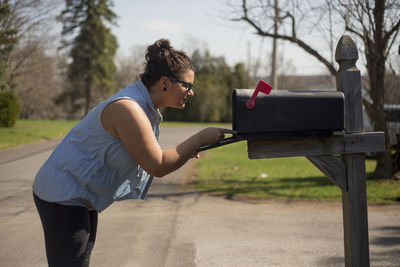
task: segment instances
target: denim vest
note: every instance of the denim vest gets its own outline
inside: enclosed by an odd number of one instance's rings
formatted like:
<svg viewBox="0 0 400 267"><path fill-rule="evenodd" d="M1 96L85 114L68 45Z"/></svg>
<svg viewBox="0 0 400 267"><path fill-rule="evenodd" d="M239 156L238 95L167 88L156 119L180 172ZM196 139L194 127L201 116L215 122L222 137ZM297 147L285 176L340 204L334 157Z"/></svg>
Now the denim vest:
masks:
<svg viewBox="0 0 400 267"><path fill-rule="evenodd" d="M49 158L40 169L35 178L33 190L38 197L49 202L65 202L78 199L89 202L94 209L101 212L115 201L127 199L144 199L154 177L147 173L142 168L128 152L121 141L107 133L101 124L101 116L104 109L109 103L121 99L129 99L138 103L147 116L152 126L154 134L158 141L159 131L159 124L162 120L161 112L155 109L147 89L141 80L122 90L98 105L85 116L68 134L52 153Z"/></svg>

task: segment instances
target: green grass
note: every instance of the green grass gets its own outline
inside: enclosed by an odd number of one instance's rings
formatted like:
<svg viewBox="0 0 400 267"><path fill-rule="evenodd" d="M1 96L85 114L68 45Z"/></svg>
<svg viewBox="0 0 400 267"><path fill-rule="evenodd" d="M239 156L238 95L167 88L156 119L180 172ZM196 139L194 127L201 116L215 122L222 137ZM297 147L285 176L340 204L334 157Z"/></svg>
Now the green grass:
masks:
<svg viewBox="0 0 400 267"><path fill-rule="evenodd" d="M310 162L304 157L251 160L247 159L247 149L246 142L242 142L215 149L207 152L207 156L196 162L195 168L196 172L193 176L191 181L187 186L191 188L226 196L227 198L238 197L263 198L276 198L331 201L337 201L341 200L341 190L326 177ZM371 180L367 179L367 189L368 203L373 204L389 204L400 200L400 181L390 180ZM376 164L375 160L366 160L366 166L367 176L371 176Z"/></svg>
<svg viewBox="0 0 400 267"><path fill-rule="evenodd" d="M16 124L13 128L0 128L0 150L2 150L22 145L39 141L44 140L61 137L65 136L69 131L78 121L53 121L31 120L18 120Z"/></svg>

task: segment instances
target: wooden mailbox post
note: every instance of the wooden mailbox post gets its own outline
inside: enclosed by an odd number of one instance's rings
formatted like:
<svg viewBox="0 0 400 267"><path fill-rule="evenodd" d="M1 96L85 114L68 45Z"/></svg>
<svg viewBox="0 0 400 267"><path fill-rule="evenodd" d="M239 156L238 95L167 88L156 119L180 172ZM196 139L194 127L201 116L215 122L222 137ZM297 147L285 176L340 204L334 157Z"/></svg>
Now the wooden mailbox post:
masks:
<svg viewBox="0 0 400 267"><path fill-rule="evenodd" d="M340 67L337 74L337 90L342 92L345 96L345 133L341 135L336 135L329 137L274 139L256 140L248 141L248 156L252 159L282 157L305 156L334 183L341 188L342 192L344 236L345 260L345 266L357 266L364 267L369 266L369 252L368 229L366 184L365 161L365 152L384 151L384 132L363 132L363 122L361 88L361 76L356 64L358 53L354 41L348 36L344 34L337 44L335 57ZM341 160L337 157L333 154L341 154Z"/></svg>

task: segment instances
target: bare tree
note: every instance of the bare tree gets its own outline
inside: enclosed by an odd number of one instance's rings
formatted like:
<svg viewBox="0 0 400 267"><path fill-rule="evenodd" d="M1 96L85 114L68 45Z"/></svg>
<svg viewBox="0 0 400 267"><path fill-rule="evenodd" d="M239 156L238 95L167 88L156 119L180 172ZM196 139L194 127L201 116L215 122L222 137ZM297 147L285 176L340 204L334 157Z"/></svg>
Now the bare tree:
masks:
<svg viewBox="0 0 400 267"><path fill-rule="evenodd" d="M59 107L57 107L54 101L55 97L62 92L62 88L63 80L60 71L61 70L60 66L63 60L62 57L55 55L48 55L45 48L39 46L34 49L34 52L31 52L29 56L20 67L18 72L19 74L16 81L16 90L22 107L21 112L21 117L24 118L47 119L55 119L59 117L61 111ZM25 50L30 50L30 47L22 47L17 50L18 53L25 53Z"/></svg>
<svg viewBox="0 0 400 267"><path fill-rule="evenodd" d="M385 1L383 0L367 1L354 0L345 2L337 0L337 5L336 9L345 22L345 29L360 39L364 44L366 64L368 75L368 83L367 92L372 102L364 100L364 105L368 114L372 119L375 129L385 131L386 153L378 153L377 158L377 168L375 172L377 177L390 177L395 170L390 151L391 147L390 141L387 130L384 110L385 90L385 79L386 65L389 53L396 41L398 42L398 35L400 27L400 1Z"/></svg>
<svg viewBox="0 0 400 267"><path fill-rule="evenodd" d="M138 46L133 46L130 50L128 55L118 54L116 60L117 71L115 75L116 87L117 90L121 89L132 83L137 81L142 70L144 62L144 57L146 46L142 46L136 45Z"/></svg>
<svg viewBox="0 0 400 267"><path fill-rule="evenodd" d="M19 71L24 63L37 49L40 50L44 47L49 48L49 45L55 47L53 40L49 33L54 25L56 14L54 11L61 6L61 0L33 0L29 1L19 0L13 0L9 2L11 6L11 13L5 20L0 23L0 27L3 29L13 28L18 29L18 33L17 37L19 41L17 47L25 49L18 49L8 57L9 68L8 79L13 80L21 74Z"/></svg>
<svg viewBox="0 0 400 267"><path fill-rule="evenodd" d="M388 57L392 48L398 45L399 41L398 35L400 26L400 2L396 0L337 0L321 2L288 0L282 5L279 13L283 15L280 18L281 25L277 34L273 32L270 10L271 0L260 1L250 1L242 0L239 8L233 12L232 21L247 23L259 36L282 39L295 44L322 63L332 75L336 75L336 69L333 63L324 53L324 49L318 48L309 37L315 33L315 29L321 29L321 25L325 23L327 16L331 28L319 33L332 45L333 32L340 32L340 28L352 34L363 45L362 49L368 75L368 86L367 91L371 101L363 101L367 111L373 121L376 130L387 133L384 110L385 74ZM386 133L386 151L377 154L377 166L375 172L375 177L382 178L389 178L396 171L391 154L391 143Z"/></svg>
<svg viewBox="0 0 400 267"><path fill-rule="evenodd" d="M56 53L56 46L57 37L55 33L53 35L49 34L54 26L57 10L62 4L62 0L34 0L30 1L16 0L10 0L11 12L5 19L0 22L0 28L3 30L13 28L18 30L17 37L19 41L12 53L9 54L6 60L9 67L6 75L6 79L16 85L14 89L18 96L21 106L21 118L27 118L31 117L40 118L55 118L58 113L52 98L61 88L61 78L57 71L58 67L59 57Z"/></svg>
<svg viewBox="0 0 400 267"><path fill-rule="evenodd" d="M315 28L317 25L318 18L310 19L310 12L320 7L320 4L316 6L312 1L301 1L301 4L294 0L288 0L281 4L279 9L280 19L279 17L280 25L277 35L273 32L274 28L274 6L271 0L261 1L250 1L242 0L240 11L235 11L230 19L237 22L244 22L251 26L252 29L254 29L256 34L260 36L280 39L288 41L295 44L314 57L327 67L330 73L335 74L336 70L329 60L326 59L319 51L319 49L313 47L314 44L309 44L307 39L310 28Z"/></svg>

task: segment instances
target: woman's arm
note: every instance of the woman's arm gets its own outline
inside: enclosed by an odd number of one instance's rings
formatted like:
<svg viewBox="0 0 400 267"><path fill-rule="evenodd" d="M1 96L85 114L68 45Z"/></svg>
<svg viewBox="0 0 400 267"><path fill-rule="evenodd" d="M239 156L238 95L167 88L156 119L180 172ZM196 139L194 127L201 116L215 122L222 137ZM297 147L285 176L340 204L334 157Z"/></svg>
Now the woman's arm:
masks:
<svg viewBox="0 0 400 267"><path fill-rule="evenodd" d="M200 131L183 142L176 147L163 151L155 138L152 127L146 115L142 109L136 102L126 99L122 99L109 104L104 110L102 116L102 123L105 130L113 136L121 140L134 159L150 174L154 176L161 177L176 170L186 163L188 159L196 156L198 148L202 145L207 144L213 144L222 138L224 133L232 133L230 129L210 128L206 128Z"/></svg>

